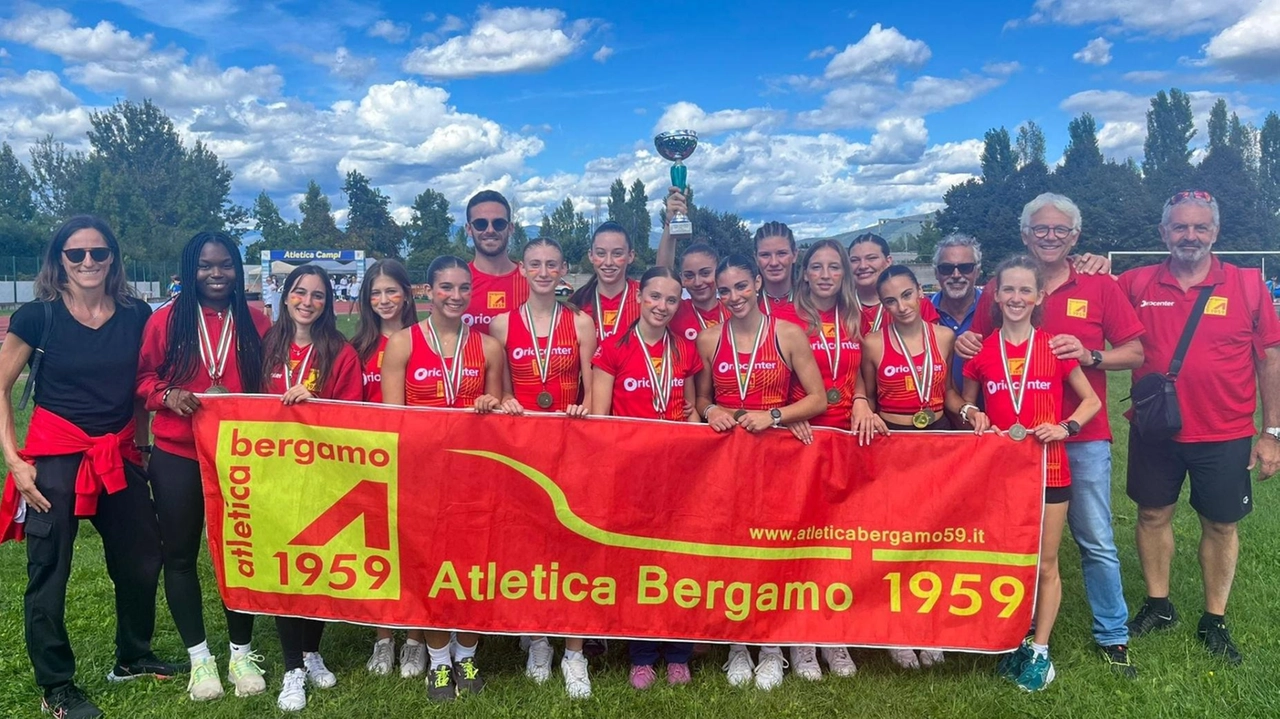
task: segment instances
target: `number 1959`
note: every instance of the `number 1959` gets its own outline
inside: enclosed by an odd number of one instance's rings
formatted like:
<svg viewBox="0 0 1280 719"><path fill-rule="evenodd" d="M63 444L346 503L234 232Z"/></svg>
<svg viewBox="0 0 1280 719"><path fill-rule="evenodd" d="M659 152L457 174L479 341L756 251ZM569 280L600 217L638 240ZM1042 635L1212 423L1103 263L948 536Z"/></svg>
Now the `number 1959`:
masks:
<svg viewBox="0 0 1280 719"><path fill-rule="evenodd" d="M351 590L363 577L370 581L368 589L374 591L379 590L391 575L392 567L387 558L380 555L371 555L365 558L361 567L358 554L335 554L327 568L320 555L310 552L303 552L291 558L288 552L278 552L273 555L277 560L279 568L279 581L282 586L289 586L295 578L293 571L301 576L301 586L310 587L326 575L328 588L338 591Z"/></svg>
<svg viewBox="0 0 1280 719"><path fill-rule="evenodd" d="M984 600L983 586L984 580L981 575L960 573L955 575L951 584L946 605L949 613L960 616L972 616L981 611ZM1012 616L1025 598L1026 591L1023 582L1013 576L999 576L987 583L985 596L1003 606L998 616L1006 619ZM944 594L944 582L937 573L930 571L921 571L910 576L907 585L911 595L922 601L915 611L922 614L931 613ZM890 611L895 612L903 611L902 573L893 571L883 577L889 584Z"/></svg>

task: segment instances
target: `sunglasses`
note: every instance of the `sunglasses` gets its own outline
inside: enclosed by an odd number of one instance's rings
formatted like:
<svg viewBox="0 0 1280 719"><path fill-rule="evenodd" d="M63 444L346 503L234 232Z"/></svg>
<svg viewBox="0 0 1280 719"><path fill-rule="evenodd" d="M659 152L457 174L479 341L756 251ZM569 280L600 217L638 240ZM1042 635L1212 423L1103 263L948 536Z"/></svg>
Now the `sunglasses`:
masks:
<svg viewBox="0 0 1280 719"><path fill-rule="evenodd" d="M943 276L950 276L958 270L963 276L972 273L976 268L976 263L966 262L968 263L941 263L936 266L937 272Z"/></svg>
<svg viewBox="0 0 1280 719"><path fill-rule="evenodd" d="M478 232L483 232L487 231L490 225L490 220L483 218L479 218L471 221L471 225L474 230ZM492 220L492 226L495 232L504 232L510 224L508 220L500 218Z"/></svg>
<svg viewBox="0 0 1280 719"><path fill-rule="evenodd" d="M113 255L109 247L96 247L87 249L80 248L63 250L63 253L69 261L75 264L82 263L88 254L94 261L99 263L104 262Z"/></svg>
<svg viewBox="0 0 1280 719"><path fill-rule="evenodd" d="M1033 236L1038 239L1047 239L1051 233L1055 239L1065 239L1075 232L1075 228L1064 226L1037 225L1028 228Z"/></svg>
<svg viewBox="0 0 1280 719"><path fill-rule="evenodd" d="M1214 202L1214 199L1210 193L1202 190L1184 190L1173 195L1167 202L1167 206L1173 206L1191 200L1198 200L1206 202Z"/></svg>

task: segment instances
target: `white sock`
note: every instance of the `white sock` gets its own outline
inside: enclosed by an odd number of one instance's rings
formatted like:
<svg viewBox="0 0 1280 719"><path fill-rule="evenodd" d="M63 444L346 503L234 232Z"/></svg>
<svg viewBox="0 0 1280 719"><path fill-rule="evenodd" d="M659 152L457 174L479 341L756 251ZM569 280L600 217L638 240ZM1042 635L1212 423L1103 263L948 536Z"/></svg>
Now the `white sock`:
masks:
<svg viewBox="0 0 1280 719"><path fill-rule="evenodd" d="M193 663L199 660L211 658L211 653L208 646L207 641L203 641L199 644L188 648L187 650L190 658Z"/></svg>
<svg viewBox="0 0 1280 719"><path fill-rule="evenodd" d="M417 646L422 643L411 638L407 638L405 642L405 646Z"/></svg>
<svg viewBox="0 0 1280 719"><path fill-rule="evenodd" d="M387 638L376 639L375 645L386 643L390 643L394 641L392 637L385 637Z"/></svg>
<svg viewBox="0 0 1280 719"><path fill-rule="evenodd" d="M233 658L237 658L252 652L251 644L240 645L233 643L229 643L230 651Z"/></svg>
<svg viewBox="0 0 1280 719"><path fill-rule="evenodd" d="M443 665L450 665L451 661L450 652L450 647L447 645L439 649L428 646L428 652L430 659L430 668L433 669L438 666Z"/></svg>
<svg viewBox="0 0 1280 719"><path fill-rule="evenodd" d="M1031 647L1035 656L1038 657L1047 656L1049 648L1047 644L1038 644L1033 641Z"/></svg>
<svg viewBox="0 0 1280 719"><path fill-rule="evenodd" d="M576 660L580 659L586 661L585 655L580 651L566 650L563 657L564 661Z"/></svg>
<svg viewBox="0 0 1280 719"><path fill-rule="evenodd" d="M782 651L781 647L777 646L762 646L759 651L759 655L773 654L782 655Z"/></svg>
<svg viewBox="0 0 1280 719"><path fill-rule="evenodd" d="M478 642L468 647L458 643L453 643L454 660L458 662L474 657L478 646Z"/></svg>

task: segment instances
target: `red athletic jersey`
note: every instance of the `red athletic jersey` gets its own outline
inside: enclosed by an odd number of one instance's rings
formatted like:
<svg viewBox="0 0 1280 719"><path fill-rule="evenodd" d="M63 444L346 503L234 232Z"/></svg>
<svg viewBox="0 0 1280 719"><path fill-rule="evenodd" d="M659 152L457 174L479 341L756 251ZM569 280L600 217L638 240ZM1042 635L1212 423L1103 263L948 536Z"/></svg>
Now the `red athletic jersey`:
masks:
<svg viewBox="0 0 1280 719"><path fill-rule="evenodd" d="M677 335L691 341L695 341L698 335L703 329L720 324L725 321L728 315L727 311L719 301L709 310L704 311L697 308L690 298L682 301L670 325L671 330Z"/></svg>
<svg viewBox="0 0 1280 719"><path fill-rule="evenodd" d="M1211 442L1235 440L1253 435L1257 391L1255 362L1262 358L1266 349L1280 345L1280 321L1259 271L1227 264L1214 257L1206 280L1184 291L1169 271L1168 262L1123 273L1119 285L1134 306L1147 332L1141 337L1145 354L1144 364L1131 375L1135 382L1151 372L1168 372L1174 350L1202 287L1214 287L1189 347L1176 385L1184 428L1173 439L1182 442Z"/></svg>
<svg viewBox="0 0 1280 719"><path fill-rule="evenodd" d="M1075 411L1064 404L1064 392L1068 377L1079 364L1074 360L1060 360L1053 355L1049 345L1051 334L1037 330L1034 337L1030 371L1026 369L1027 342L1016 345L1004 342L1009 372L1016 388L1026 383L1021 411L1015 414L1002 363L999 332L994 332L984 339L982 351L964 365L964 376L981 386L985 410L993 425L1007 431L1014 423L1021 423L1028 431L1044 423L1056 424ZM1064 487L1071 485L1070 472L1064 442L1052 442L1047 445L1046 487ZM1031 436L1023 441L1037 441Z"/></svg>
<svg viewBox="0 0 1280 719"><path fill-rule="evenodd" d="M911 416L925 408L939 414L943 411L946 387L947 364L943 359L936 337L935 325L926 322L924 326L929 333L931 352L933 356L933 377L927 404L922 408L911 372L904 355L891 341L892 331L880 331L884 347L883 357L877 371L877 408L881 412ZM923 375L923 353L912 356L916 373Z"/></svg>
<svg viewBox="0 0 1280 719"><path fill-rule="evenodd" d="M746 370L751 358L751 352L738 353L736 367L742 370L743 378L749 381L745 399L740 397L736 375L734 352L728 337L727 325L722 333L713 356L712 371L715 404L730 411L741 409L754 410L766 410L785 406L793 379L791 369L783 362L777 340L775 318L766 318L766 324L750 376L746 378Z"/></svg>
<svg viewBox="0 0 1280 719"><path fill-rule="evenodd" d="M860 331L862 336L867 336L886 327L891 320L891 316L884 312L882 304L871 305L861 304L861 318ZM926 295L921 295L921 299L919 313L926 323L935 324L939 323L941 319L936 308Z"/></svg>
<svg viewBox="0 0 1280 719"><path fill-rule="evenodd" d="M862 352L860 343L849 335L847 325L840 328L841 342L839 362L839 374L833 377L832 362L836 360L835 345L835 308L820 313L821 327L809 335L810 345L824 382L824 390L838 389L842 395L838 402L828 402L827 410L808 421L815 426L835 427L850 430L853 396L861 363ZM803 385L797 382L792 385L791 403L806 397ZM807 322L802 326L807 328Z"/></svg>
<svg viewBox="0 0 1280 719"><path fill-rule="evenodd" d="M603 296L598 290L595 296L588 299L580 309L591 317L596 327L597 338L602 341L616 334L626 332L639 317L639 283L635 280L628 280L624 291L611 298ZM596 316L596 304L598 300L603 319Z"/></svg>
<svg viewBox="0 0 1280 719"><path fill-rule="evenodd" d="M382 403L381 372L382 361L389 337L382 335L379 340L378 345L365 364L363 371L363 397L365 402Z"/></svg>
<svg viewBox="0 0 1280 719"><path fill-rule="evenodd" d="M685 384L703 368L694 342L671 333L672 381L665 413L659 417L653 405L654 389L651 383L646 365L650 365L657 376L662 376L663 343L659 342L652 347L644 344L635 332L611 336L597 348L592 365L613 376L614 380L611 408L612 416L681 421L685 420L684 409Z"/></svg>
<svg viewBox="0 0 1280 719"><path fill-rule="evenodd" d="M472 296L466 312L463 316L463 322L487 335L493 318L521 306L529 298L529 286L520 266L505 275L491 275L478 270L473 263L469 265L472 277Z"/></svg>
<svg viewBox="0 0 1280 719"><path fill-rule="evenodd" d="M302 383L318 398L353 401L363 401L363 375L358 356L351 345L344 343L334 361L322 386L317 391L317 386L319 378L314 353L309 361L309 368ZM282 368L277 367L269 375L267 393L274 394L283 394L287 389ZM296 371L298 363L307 355L307 349L291 343L290 347L289 366L291 371Z"/></svg>
<svg viewBox="0 0 1280 719"><path fill-rule="evenodd" d="M155 445L166 452L194 460L196 455L191 418L179 415L166 408L161 401L164 391L172 384L159 376L157 372L167 353L169 332L173 306L171 302L157 309L148 320L144 331L138 366L137 396L144 401L146 409L155 412L152 427ZM219 384L236 393L244 391L240 376L236 350L237 342L233 339ZM212 385L203 361L197 363L196 373L180 387L193 392L204 392ZM212 342L216 345L222 333L224 319L213 309L201 308ZM259 336L264 335L271 325L270 319L262 312L251 307L249 311ZM240 327L235 327L237 335L242 331Z"/></svg>
<svg viewBox="0 0 1280 719"><path fill-rule="evenodd" d="M552 343L546 385L541 382L531 329L525 325L524 313L517 309L510 312L506 348L508 369L510 373L514 397L528 411L562 412L570 405L578 402L581 383L580 351L574 321L575 313L570 309L562 305L557 308L560 313ZM543 390L551 393L553 400L551 407L542 408L537 405L537 397ZM539 338L539 351L546 351L546 336Z"/></svg>
<svg viewBox="0 0 1280 719"><path fill-rule="evenodd" d="M1072 269L1066 282L1049 294L1042 305L1043 317L1040 329L1049 335L1071 335L1077 337L1087 350L1105 350L1107 343L1117 346L1142 336L1145 328L1117 282L1109 275L1086 275L1077 273ZM993 331L992 312L998 289L993 279L982 292L976 307L971 330L985 337ZM1069 438L1068 442L1112 440L1108 414L1104 411L1083 427L1079 435ZM1105 405L1107 396L1107 371L1089 367L1081 367L1095 392ZM1064 389L1064 416L1069 416L1079 406L1080 400L1069 386Z"/></svg>
<svg viewBox="0 0 1280 719"><path fill-rule="evenodd" d="M768 316L778 319L788 321L803 327L804 323L799 317L794 302L794 292L781 297L774 297L761 290L758 301L760 309Z"/></svg>
<svg viewBox="0 0 1280 719"><path fill-rule="evenodd" d="M447 402L445 390L445 370L453 367L453 357L442 358L433 348L427 338L420 322L411 327L411 351L405 373L405 405L413 406L468 408L474 406L476 399L485 392L486 360L483 349L483 337L479 332L467 331L460 359L462 364L459 389L452 405Z"/></svg>

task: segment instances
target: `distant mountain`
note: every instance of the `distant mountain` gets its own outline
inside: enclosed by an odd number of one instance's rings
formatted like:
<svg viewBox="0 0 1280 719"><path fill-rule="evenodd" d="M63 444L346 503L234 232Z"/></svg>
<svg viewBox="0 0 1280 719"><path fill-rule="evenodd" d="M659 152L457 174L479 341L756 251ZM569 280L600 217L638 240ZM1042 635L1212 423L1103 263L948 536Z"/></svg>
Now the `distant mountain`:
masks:
<svg viewBox="0 0 1280 719"><path fill-rule="evenodd" d="M833 239L845 247L854 238L865 233L874 233L884 238L890 245L891 250L906 250L907 238L919 234L925 222L936 220L936 213L924 213L897 218L880 219L873 225L828 237L808 238L796 242L801 248L823 239Z"/></svg>

